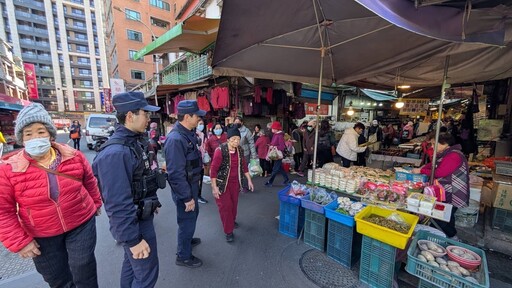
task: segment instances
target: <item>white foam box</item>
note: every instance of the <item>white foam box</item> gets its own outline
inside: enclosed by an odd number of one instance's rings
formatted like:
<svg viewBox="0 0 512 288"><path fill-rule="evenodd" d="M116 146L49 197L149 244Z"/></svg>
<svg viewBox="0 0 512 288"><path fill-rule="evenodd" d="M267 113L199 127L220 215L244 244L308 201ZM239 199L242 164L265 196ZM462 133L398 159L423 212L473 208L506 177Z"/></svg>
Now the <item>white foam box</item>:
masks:
<svg viewBox="0 0 512 288"><path fill-rule="evenodd" d="M474 185L470 185L470 199L475 201L480 202L482 189L482 185L476 185L472 184Z"/></svg>

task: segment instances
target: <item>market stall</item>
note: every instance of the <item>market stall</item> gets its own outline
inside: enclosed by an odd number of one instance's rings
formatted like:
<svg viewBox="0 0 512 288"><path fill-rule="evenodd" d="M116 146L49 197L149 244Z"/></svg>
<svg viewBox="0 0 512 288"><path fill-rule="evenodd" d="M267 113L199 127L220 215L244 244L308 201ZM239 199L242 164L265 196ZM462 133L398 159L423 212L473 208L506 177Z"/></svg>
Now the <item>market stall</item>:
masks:
<svg viewBox="0 0 512 288"><path fill-rule="evenodd" d="M489 287L488 269L485 254L482 250L445 237L443 232L424 225L431 223L435 226L436 221L449 222L452 214L452 205L441 202L432 192L425 175L413 174L404 168L393 171L364 167L355 167L345 168L335 163L329 163L316 171L317 175L313 183L312 173L309 173L307 184L301 184L296 181L279 193L280 205L279 231L290 237L299 238L303 235L305 244L321 251L325 251L328 257L346 267L351 268L359 262L359 279L373 287L392 287L398 263L406 262L407 271L420 279L420 287L429 287L434 284L438 287ZM455 282L457 286L449 286Z"/></svg>

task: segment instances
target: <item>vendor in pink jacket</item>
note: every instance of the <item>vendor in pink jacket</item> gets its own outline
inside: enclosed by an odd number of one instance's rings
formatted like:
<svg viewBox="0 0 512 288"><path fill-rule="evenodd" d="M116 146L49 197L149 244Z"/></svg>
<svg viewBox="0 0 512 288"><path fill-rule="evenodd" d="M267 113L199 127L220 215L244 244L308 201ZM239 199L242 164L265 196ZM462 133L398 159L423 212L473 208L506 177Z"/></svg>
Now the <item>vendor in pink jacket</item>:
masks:
<svg viewBox="0 0 512 288"><path fill-rule="evenodd" d="M56 129L53 125L51 117L41 104L34 103L20 111L16 120L15 129L17 140L25 148L0 164L0 240L6 248L24 258L32 258L36 268L50 287L98 287L95 254L96 236L95 215L100 215L101 199L96 179L93 175L90 165L82 153L66 145L55 143Z"/></svg>

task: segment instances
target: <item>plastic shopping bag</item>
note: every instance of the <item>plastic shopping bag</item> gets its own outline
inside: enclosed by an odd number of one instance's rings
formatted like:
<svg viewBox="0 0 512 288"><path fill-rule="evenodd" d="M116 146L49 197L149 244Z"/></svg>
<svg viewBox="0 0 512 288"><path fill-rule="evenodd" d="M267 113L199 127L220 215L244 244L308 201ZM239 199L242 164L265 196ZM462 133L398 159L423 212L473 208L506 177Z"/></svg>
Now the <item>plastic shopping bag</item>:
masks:
<svg viewBox="0 0 512 288"><path fill-rule="evenodd" d="M278 150L276 146L270 146L266 157L266 160L272 161L276 160L283 159L283 153L279 150Z"/></svg>
<svg viewBox="0 0 512 288"><path fill-rule="evenodd" d="M263 173L263 169L262 168L259 164L259 160L257 159L251 159L249 164L248 167L249 172L252 178L253 177L259 175L260 175Z"/></svg>

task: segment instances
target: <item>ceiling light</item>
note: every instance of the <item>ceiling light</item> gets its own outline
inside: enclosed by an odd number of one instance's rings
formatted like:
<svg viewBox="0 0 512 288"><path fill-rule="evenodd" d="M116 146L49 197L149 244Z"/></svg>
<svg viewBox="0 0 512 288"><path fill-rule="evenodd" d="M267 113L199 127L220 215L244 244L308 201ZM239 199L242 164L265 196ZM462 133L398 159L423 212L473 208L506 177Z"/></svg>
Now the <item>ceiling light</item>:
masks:
<svg viewBox="0 0 512 288"><path fill-rule="evenodd" d="M383 106L383 103L379 103L378 106Z"/></svg>
<svg viewBox="0 0 512 288"><path fill-rule="evenodd" d="M395 103L395 107L399 109L400 109L404 107L405 103L404 103L402 98L398 98L398 102Z"/></svg>
<svg viewBox="0 0 512 288"><path fill-rule="evenodd" d="M408 89L412 87L409 85L400 85L398 86L397 87L397 88L402 89Z"/></svg>

